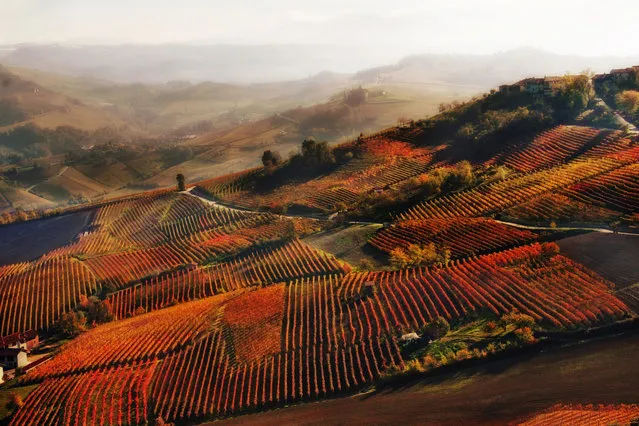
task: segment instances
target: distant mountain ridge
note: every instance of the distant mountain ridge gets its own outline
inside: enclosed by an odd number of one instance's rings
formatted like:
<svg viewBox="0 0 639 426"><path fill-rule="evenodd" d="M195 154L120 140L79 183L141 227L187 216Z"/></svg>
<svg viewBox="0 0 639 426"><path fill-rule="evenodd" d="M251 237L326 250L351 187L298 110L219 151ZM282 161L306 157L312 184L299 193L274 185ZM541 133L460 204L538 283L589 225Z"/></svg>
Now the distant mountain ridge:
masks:
<svg viewBox="0 0 639 426"><path fill-rule="evenodd" d="M598 72L606 71L612 68L627 66L628 63L639 62L639 58L615 57L590 57L571 55L562 55L530 48L522 48L515 50L496 53L492 55L449 55L429 54L408 56L393 65L372 68L357 73L355 78L365 82L380 81L393 82L434 83L438 82L462 85L478 85L486 88L532 76L575 74L588 69Z"/></svg>
<svg viewBox="0 0 639 426"><path fill-rule="evenodd" d="M180 81L241 84L275 82L304 79L325 71L352 74L366 82L375 81L378 73L389 74L397 81L458 84L490 87L526 76L574 73L590 68L597 72L639 61L639 58L619 57L592 57L556 54L531 48L523 48L487 55L451 54L417 54L400 58L385 48L341 46L301 45L198 45L176 44L150 45L31 45L0 46L0 61L7 65L32 68L43 71L108 80L118 83L142 83L153 84Z"/></svg>

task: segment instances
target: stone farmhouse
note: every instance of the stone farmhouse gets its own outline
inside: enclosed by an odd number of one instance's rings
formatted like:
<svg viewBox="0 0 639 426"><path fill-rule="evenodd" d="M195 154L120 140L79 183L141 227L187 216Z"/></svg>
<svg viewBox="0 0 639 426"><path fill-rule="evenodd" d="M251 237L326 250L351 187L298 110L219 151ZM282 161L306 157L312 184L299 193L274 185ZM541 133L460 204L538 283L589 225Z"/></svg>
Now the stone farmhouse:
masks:
<svg viewBox="0 0 639 426"><path fill-rule="evenodd" d="M551 76L550 77L538 78L527 78L510 85L503 85L499 87L499 91L506 94L513 93L521 93L523 92L535 95L541 95L548 96L552 95L557 88L559 88L563 80L563 77Z"/></svg>
<svg viewBox="0 0 639 426"><path fill-rule="evenodd" d="M601 84L609 82L618 83L630 80L630 79L639 74L639 64L631 67L620 69L612 69L609 73L605 74L598 74L593 77L593 82L596 84Z"/></svg>
<svg viewBox="0 0 639 426"><path fill-rule="evenodd" d="M26 351L21 348L2 348L0 351L0 365L7 369L23 368L28 364L28 360Z"/></svg>

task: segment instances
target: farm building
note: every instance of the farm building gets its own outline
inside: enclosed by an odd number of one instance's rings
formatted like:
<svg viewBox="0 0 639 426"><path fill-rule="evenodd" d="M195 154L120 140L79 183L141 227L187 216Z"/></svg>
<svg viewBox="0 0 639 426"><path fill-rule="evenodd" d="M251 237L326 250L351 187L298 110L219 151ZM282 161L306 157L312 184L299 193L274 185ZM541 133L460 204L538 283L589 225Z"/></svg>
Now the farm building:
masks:
<svg viewBox="0 0 639 426"><path fill-rule="evenodd" d="M531 94L540 95L538 94L550 95L560 86L563 81L563 77L550 76L552 77L536 78L529 78L522 80L510 85L503 85L499 86L499 92L508 94L525 92Z"/></svg>
<svg viewBox="0 0 639 426"><path fill-rule="evenodd" d="M28 361L27 354L25 350L21 348L2 348L0 351L0 365L8 369L21 368L27 365Z"/></svg>
<svg viewBox="0 0 639 426"><path fill-rule="evenodd" d="M37 333L33 330L21 333L17 333L7 336L0 338L0 348L19 348L24 349L28 354L39 345L39 337Z"/></svg>
<svg viewBox="0 0 639 426"><path fill-rule="evenodd" d="M628 68L620 69L615 69L611 70L610 75L617 81L625 81L630 80L632 76L639 72L639 66L633 66Z"/></svg>

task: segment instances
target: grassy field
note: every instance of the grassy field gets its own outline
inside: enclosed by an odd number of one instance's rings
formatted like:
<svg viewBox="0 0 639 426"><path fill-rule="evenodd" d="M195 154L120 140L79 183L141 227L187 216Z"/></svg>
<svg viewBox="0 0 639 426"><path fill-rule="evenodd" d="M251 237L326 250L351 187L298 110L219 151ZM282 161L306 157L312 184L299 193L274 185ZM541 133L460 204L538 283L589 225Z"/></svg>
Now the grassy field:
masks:
<svg viewBox="0 0 639 426"><path fill-rule="evenodd" d="M614 337L593 341L570 347L552 349L539 353L524 355L504 361L493 361L478 367L469 367L453 373L437 375L403 387L322 402L305 404L260 414L245 416L214 423L228 425L250 424L255 425L280 424L315 425L331 424L340 425L383 424L403 425L410 424L466 425L507 425L560 402L589 404L635 403L639 401L635 386L639 381L639 366L636 362L636 349L639 344L639 335L635 334Z"/></svg>
<svg viewBox="0 0 639 426"><path fill-rule="evenodd" d="M371 247L367 245L367 240L374 232L380 228L380 225L352 225L348 226L326 231L307 238L304 241L315 248L332 254L338 258L347 262L354 267L359 268L368 269L362 266L362 261L372 267L378 268L387 264L385 256L379 254Z"/></svg>
<svg viewBox="0 0 639 426"><path fill-rule="evenodd" d="M52 201L63 201L69 198L69 196L81 196L87 198L91 198L111 191L112 189L88 177L73 167L63 168L60 173L33 187L32 191L37 194Z"/></svg>
<svg viewBox="0 0 639 426"><path fill-rule="evenodd" d="M5 211L12 211L15 209L20 208L24 210L34 210L54 207L54 203L36 195L28 192L25 190L6 185L0 184L0 212Z"/></svg>

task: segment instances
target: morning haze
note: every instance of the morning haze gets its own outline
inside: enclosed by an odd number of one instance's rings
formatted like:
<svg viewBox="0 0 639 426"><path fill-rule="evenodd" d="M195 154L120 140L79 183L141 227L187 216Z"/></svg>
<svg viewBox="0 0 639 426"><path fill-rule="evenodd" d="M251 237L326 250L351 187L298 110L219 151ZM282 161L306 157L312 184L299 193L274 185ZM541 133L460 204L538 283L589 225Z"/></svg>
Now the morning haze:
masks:
<svg viewBox="0 0 639 426"><path fill-rule="evenodd" d="M639 46L636 35L639 2L618 0L412 0L0 0L0 425L186 426L191 425L451 425L544 426L639 425L639 267Z"/></svg>

